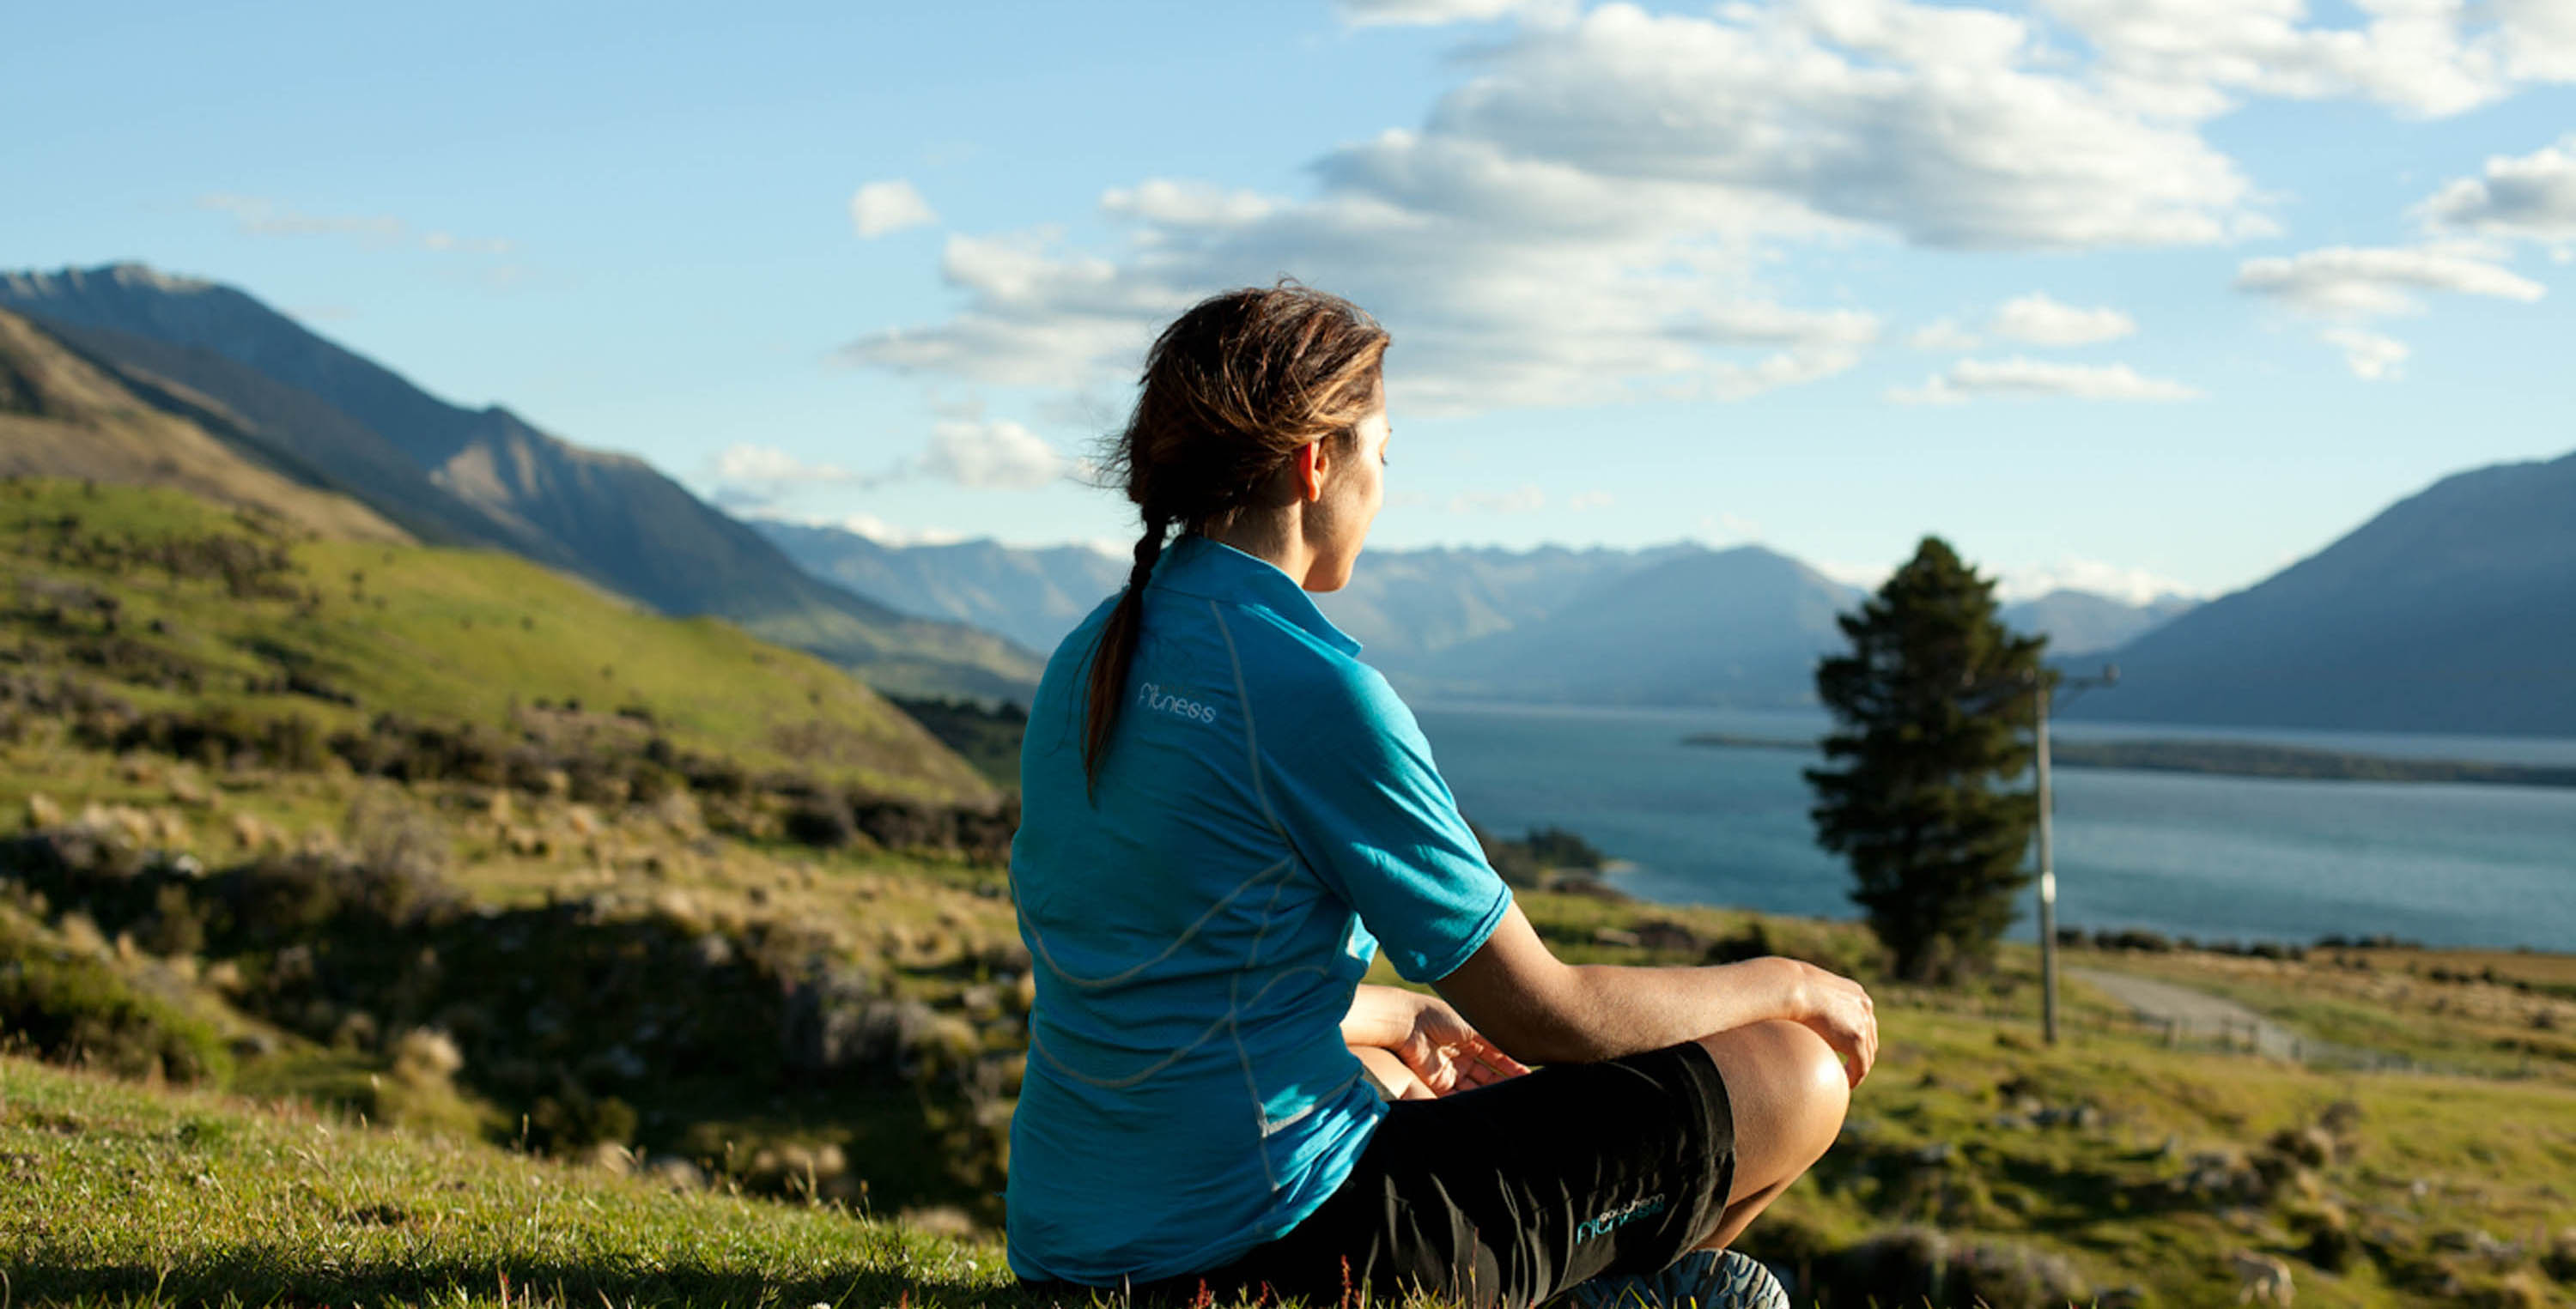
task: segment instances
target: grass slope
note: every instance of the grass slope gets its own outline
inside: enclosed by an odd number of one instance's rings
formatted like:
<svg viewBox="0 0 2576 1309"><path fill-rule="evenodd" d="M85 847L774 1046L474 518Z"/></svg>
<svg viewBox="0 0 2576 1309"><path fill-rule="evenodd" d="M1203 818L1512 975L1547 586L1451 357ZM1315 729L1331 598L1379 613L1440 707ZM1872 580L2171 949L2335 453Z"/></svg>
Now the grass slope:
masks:
<svg viewBox="0 0 2576 1309"><path fill-rule="evenodd" d="M1008 1286L996 1249L822 1206L784 1205L709 1193L682 1193L654 1183L530 1158L476 1143L372 1128L307 1109L199 1092L165 1092L0 1056L0 1263L16 1302L553 1304L558 1305L936 1305L986 1302Z"/></svg>
<svg viewBox="0 0 2576 1309"><path fill-rule="evenodd" d="M191 421L148 405L124 385L69 351L21 317L0 310L0 475L56 477L170 486L221 502L266 511L323 536L408 543L412 537L358 502L296 482L246 458Z"/></svg>
<svg viewBox="0 0 2576 1309"><path fill-rule="evenodd" d="M678 746L728 754L749 767L792 767L887 794L945 803L991 803L995 792L974 770L858 681L816 657L767 645L719 619L666 619L580 582L497 552L302 538L270 520L230 513L177 491L14 479L0 489L0 548L17 580L10 621L19 665L82 668L146 708L231 706L256 717L301 714L331 730L386 711L434 722L464 721L506 730L588 734L638 747L656 730ZM167 548L232 554L255 562L185 577L153 562Z"/></svg>
<svg viewBox="0 0 2576 1309"><path fill-rule="evenodd" d="M1993 985L1967 994L1883 992L1887 1056L1858 1097L1843 1142L1748 1235L1746 1247L1800 1273L1807 1303L2222 1304L2235 1301L2231 1254L2274 1255L2293 1267L2301 1306L2563 1304L2576 1269L2576 1093L2544 1082L2322 1073L2244 1056L2166 1048L2106 1022L2108 1008L2078 994L2068 1041L2042 1049L2019 1011L2031 1000L2026 959L2014 957ZM299 1107L172 1092L0 1058L0 1248L18 1300L621 1304L1022 1304L989 1240L920 1222L871 1222L838 1208L672 1191L603 1167L541 1162L471 1142L366 1127ZM1527 897L1543 928L1569 956L1633 961L1682 955L1674 931L1831 959L1861 945L1849 928L1706 910L1671 912L1542 894ZM1632 946L1602 927L1664 944Z"/></svg>

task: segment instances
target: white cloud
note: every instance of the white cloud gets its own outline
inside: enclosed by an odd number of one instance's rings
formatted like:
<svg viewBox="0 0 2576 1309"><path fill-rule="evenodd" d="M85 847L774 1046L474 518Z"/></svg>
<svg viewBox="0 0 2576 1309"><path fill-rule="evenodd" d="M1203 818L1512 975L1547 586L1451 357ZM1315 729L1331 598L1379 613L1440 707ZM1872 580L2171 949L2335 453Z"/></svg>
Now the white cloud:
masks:
<svg viewBox="0 0 2576 1309"><path fill-rule="evenodd" d="M1761 535L1761 523L1731 512L1722 510L1714 514L1701 515L1697 522L1703 543L1718 547L1728 547L1754 541Z"/></svg>
<svg viewBox="0 0 2576 1309"><path fill-rule="evenodd" d="M1577 0L1337 0L1336 10L1343 22L1355 26L1399 25L1428 26L1511 18L1555 22L1570 18L1578 8Z"/></svg>
<svg viewBox="0 0 2576 1309"><path fill-rule="evenodd" d="M794 520L816 525L833 526L888 546L899 547L954 544L970 539L966 533L940 528L909 528L897 526L873 514L860 512L842 515L836 518Z"/></svg>
<svg viewBox="0 0 2576 1309"><path fill-rule="evenodd" d="M1883 584L1894 571L1894 566L1886 564L1860 564L1838 561L1810 561L1810 566L1829 579L1865 591L1874 591Z"/></svg>
<svg viewBox="0 0 2576 1309"><path fill-rule="evenodd" d="M777 447L736 442L718 454L712 464L712 473L717 480L728 483L753 484L848 484L868 481L864 476L838 465L809 462Z"/></svg>
<svg viewBox="0 0 2576 1309"><path fill-rule="evenodd" d="M2392 380L2401 375L2404 361L2409 357L2410 349L2405 343L2387 336L2349 327L2324 329L2321 339L2343 350L2348 366L2356 377L2366 380Z"/></svg>
<svg viewBox="0 0 2576 1309"><path fill-rule="evenodd" d="M1569 498L1567 507L1578 512L1611 507L1614 502L1614 497L1610 492L1602 490L1592 490L1578 493Z"/></svg>
<svg viewBox="0 0 2576 1309"><path fill-rule="evenodd" d="M1920 388L1895 388L1887 398L1903 404L1955 404L1982 397L2040 398L2059 397L2095 400L2166 402L2200 398L2203 393L2182 383L2143 376L2127 365L2075 365L2016 356L2000 360L1961 360L1945 372L1931 376Z"/></svg>
<svg viewBox="0 0 2576 1309"><path fill-rule="evenodd" d="M1449 506L1451 513L1498 513L1507 514L1533 512L1545 507L1546 499L1544 491L1536 485L1524 485L1509 491L1495 492L1463 493L1453 498Z"/></svg>
<svg viewBox="0 0 2576 1309"><path fill-rule="evenodd" d="M2576 25L2566 16L2564 0L2511 0L2475 5L2459 0L2355 0L2362 21L2356 25L2310 24L2307 0L2041 0L2045 9L2097 49L2097 76L2128 102L2170 115L2209 118L2250 94L2292 99L2367 99L2424 117L2455 114L2505 97L2521 82L2576 77Z"/></svg>
<svg viewBox="0 0 2576 1309"><path fill-rule="evenodd" d="M2455 243L2407 247L2331 247L2290 256L2246 260L2235 282L2238 289L2274 298L2299 313L2341 322L2320 332L2320 339L2342 351L2350 372L2362 380L2392 380L2400 376L2411 349L2402 341L2357 326L2375 319L2416 313L2424 309L2420 294L2436 291L2528 302L2542 298L2546 288L2492 262L2493 250L2480 245Z"/></svg>
<svg viewBox="0 0 2576 1309"><path fill-rule="evenodd" d="M1944 317L1931 322L1909 334L1906 339L1907 345L1916 350L1930 352L1961 352L1976 349L1984 342L1982 337L1961 327L1954 319Z"/></svg>
<svg viewBox="0 0 2576 1309"><path fill-rule="evenodd" d="M1311 195L1264 195L1163 178L1106 191L1100 207L1125 230L1114 250L1066 250L1052 231L949 237L940 270L962 302L944 321L870 331L839 353L843 363L913 375L1090 392L1125 386L1152 332L1202 294L1290 274L1358 300L1396 335L1389 373L1401 409L1438 414L1673 398L1739 398L1849 370L1883 327L1866 308L1798 305L1771 282L1782 250L1804 243L1894 241L1936 246L2050 249L2212 242L2269 230L2239 169L2191 127L2139 109L2097 86L2030 21L2003 14L1894 0L1792 0L1689 16L1604 4L1565 24L1524 23L1479 49L1418 129L1385 131L1316 160ZM1384 0L1344 8L1355 23L1500 14L1473 0Z"/></svg>
<svg viewBox="0 0 2576 1309"><path fill-rule="evenodd" d="M908 179L890 179L866 183L857 188L849 203L850 215L857 235L863 239L871 239L907 228L937 222L937 215Z"/></svg>
<svg viewBox="0 0 2576 1309"><path fill-rule="evenodd" d="M2058 590L2072 590L2104 596L2137 607L2168 597L2197 598L2203 593L2183 583L2157 574L2142 567L2126 566L2068 555L2051 564L2002 570L1997 579L1997 595L2007 601L2034 599Z"/></svg>
<svg viewBox="0 0 2576 1309"><path fill-rule="evenodd" d="M2576 8L2561 0L2492 0L2500 29L2505 35L2509 71L2515 76L2532 80L2576 80Z"/></svg>
<svg viewBox="0 0 2576 1309"><path fill-rule="evenodd" d="M383 245L414 245L434 252L500 255L514 251L515 243L503 238L460 237L442 230L416 234L410 224L395 216L314 215L263 198L229 193L214 193L198 197L197 208L229 215L240 232L263 236L348 236Z"/></svg>
<svg viewBox="0 0 2576 1309"><path fill-rule="evenodd" d="M981 239L961 234L948 237L940 264L944 281L968 294L968 308L944 324L924 329L895 329L873 333L844 348L837 356L846 364L935 377L954 377L989 383L1078 389L1133 368L1157 323L1187 307L1189 296L1157 285L1141 270L1125 270L1102 258L1055 256L1045 235Z"/></svg>
<svg viewBox="0 0 2576 1309"><path fill-rule="evenodd" d="M945 319L867 332L838 354L850 366L1096 396L1124 389L1152 332L1202 294L1290 274L1360 301L1395 333L1389 373L1399 408L1428 415L1675 398L1732 399L1848 371L1882 333L1867 309L1801 304L1776 271L1794 249L1888 242L1958 249L2059 250L2217 243L2276 231L2244 171L2203 137L2200 124L2251 96L2366 99L2418 114L2455 113L2546 77L2576 77L2576 23L2560 0L2352 0L2360 16L2311 12L2310 0L2043 0L2032 15L1907 0L1784 0L1667 14L1620 2L1580 9L1566 0L1338 0L1351 26L1522 20L1472 37L1457 78L1419 124L1340 146L1310 165L1311 191L1282 196L1162 177L1104 191L1098 204L1120 235L1100 250L1066 249L1057 230L950 236L939 269L960 303ZM2361 251L2247 262L2237 284L2305 309L2364 317L2410 307L2412 292L2437 288L2520 297L2538 288L2472 253L2430 248L2398 257L2453 266L2411 273ZM2025 361L1965 364L1902 398L1933 401L2006 393L2176 399L2195 392L2118 367L2062 371ZM1908 334L1915 348L1966 353L1992 337L2051 347L2115 340L2136 330L2127 314L2030 296L2006 305L1982 333L1944 319ZM2491 175L2486 208L2445 201L2460 220L2511 207ZM2460 278L2463 260L2491 276Z"/></svg>
<svg viewBox="0 0 2576 1309"><path fill-rule="evenodd" d="M1525 158L1578 167L1598 176L1680 185L1769 226L1853 224L1934 246L2048 248L2207 242L2254 228L2247 184L2232 163L2185 127L2149 119L2062 71L2026 21L2000 13L1883 0L1813 0L1761 9L1731 5L1712 18L1654 15L1621 3L1595 8L1568 30L1526 30L1481 65L1485 74L1444 98L1431 119L1434 134L1495 143Z"/></svg>
<svg viewBox="0 0 2576 1309"><path fill-rule="evenodd" d="M2080 308L2064 304L2036 291L2000 305L1990 325L1996 336L2035 345L2064 347L2092 344L2126 337L2137 330L2133 319L2114 308Z"/></svg>
<svg viewBox="0 0 2576 1309"><path fill-rule="evenodd" d="M1269 216L1277 206L1274 201L1251 190L1230 190L1198 182L1152 179L1132 188L1113 188L1102 195L1101 208L1113 216L1187 228L1220 228L1246 225Z"/></svg>
<svg viewBox="0 0 2576 1309"><path fill-rule="evenodd" d="M2432 226L2498 236L2561 243L2576 242L2576 134L2522 157L2490 156L2481 177L2456 179L2422 203L2417 212Z"/></svg>
<svg viewBox="0 0 2576 1309"><path fill-rule="evenodd" d="M972 489L1035 490L1067 475L1072 469L1063 456L1021 424L1007 420L959 419L937 421L921 454L875 471L856 470L836 463L810 461L774 446L739 443L729 446L708 463L712 500L729 509L771 516L786 516L778 506L801 491L834 487L868 490L921 478L945 480ZM827 521L808 517L798 521Z"/></svg>
<svg viewBox="0 0 2576 1309"><path fill-rule="evenodd" d="M2272 297L2299 311L2327 317L2368 318L2416 312L2422 308L2417 292L2438 291L2530 302L2542 298L2545 288L2489 261L2474 249L2435 246L2366 248L2342 246L2309 251L2293 256L2250 259L2241 265L2235 285L2241 290Z"/></svg>
<svg viewBox="0 0 2576 1309"><path fill-rule="evenodd" d="M1029 490L1043 487L1066 475L1069 468L1063 456L1021 424L1007 420L987 421L952 420L935 423L931 440L918 466L921 473L972 488Z"/></svg>

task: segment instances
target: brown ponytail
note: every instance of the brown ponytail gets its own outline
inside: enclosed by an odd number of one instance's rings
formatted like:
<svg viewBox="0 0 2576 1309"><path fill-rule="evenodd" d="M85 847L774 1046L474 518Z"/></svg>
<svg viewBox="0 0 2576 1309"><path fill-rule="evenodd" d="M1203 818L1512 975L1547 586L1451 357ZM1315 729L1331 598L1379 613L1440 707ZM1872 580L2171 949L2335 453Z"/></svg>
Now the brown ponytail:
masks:
<svg viewBox="0 0 2576 1309"><path fill-rule="evenodd" d="M1087 785L1094 787L1120 709L1142 625L1145 585L1174 528L1203 534L1224 531L1244 509L1285 503L1278 474L1303 446L1328 437L1344 442L1379 401L1380 364L1389 339L1383 328L1348 300L1284 281L1277 286L1223 292L1200 302L1167 327L1148 352L1135 409L1104 464L1106 476L1119 481L1144 520L1127 586L1101 630L1089 669L1083 754Z"/></svg>

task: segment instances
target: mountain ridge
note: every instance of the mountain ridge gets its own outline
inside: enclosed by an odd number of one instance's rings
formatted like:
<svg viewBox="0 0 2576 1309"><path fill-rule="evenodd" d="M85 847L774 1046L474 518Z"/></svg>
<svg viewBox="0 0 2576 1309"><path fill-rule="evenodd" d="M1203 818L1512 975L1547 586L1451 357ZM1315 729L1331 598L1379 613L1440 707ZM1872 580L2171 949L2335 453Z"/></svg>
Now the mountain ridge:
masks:
<svg viewBox="0 0 2576 1309"><path fill-rule="evenodd" d="M172 410L175 394L153 404L24 318L0 309L0 474L132 483L157 482L238 507L267 512L322 536L412 544L415 536L356 501L316 487L293 467L249 456L207 426Z"/></svg>
<svg viewBox="0 0 2576 1309"><path fill-rule="evenodd" d="M718 615L758 635L832 658L893 689L1021 698L1035 684L1036 656L988 632L900 613L805 572L759 535L633 456L587 449L548 434L498 404L472 410L437 399L384 366L339 346L234 288L123 263L97 269L0 275L0 305L26 315L94 362L152 390L178 389L222 407L243 441L297 464L430 541L496 547L578 575L668 613Z"/></svg>
<svg viewBox="0 0 2576 1309"><path fill-rule="evenodd" d="M2087 718L2354 730L2473 732L2507 735L2576 735L2576 549L2576 452L2553 459L2492 464L2449 475L2396 502L2324 547L2253 586L2214 600L2114 651L2124 676L2117 691L2087 698L2079 713Z"/></svg>
<svg viewBox="0 0 2576 1309"><path fill-rule="evenodd" d="M1638 703L1662 697L1680 703L1809 704L1812 656L1840 640L1830 616L1857 603L1860 593L1767 546L1717 548L1682 541L1638 548L1563 546L1369 549L1344 589L1314 596L1326 617L1365 646L1362 657L1410 694ZM1094 607L1125 584L1129 564L1085 546L1012 547L991 539L901 546L834 526L755 519L752 524L803 566L899 609L931 613L1008 633L1033 649L1050 649ZM2066 591L2007 609L2007 618L2078 623L2095 649L2162 617L2162 612ZM1778 573L1760 622L1748 622L1742 606L1763 592L1744 568L1763 559ZM1623 586L1664 597L1673 620L1658 625L1651 598L1639 612L1619 613L1611 595ZM1637 651L1675 645L1693 652L1651 674L1635 667ZM1711 622L1687 617L1684 611L1715 604L1731 616ZM1610 647L1585 643L1587 627L1623 633ZM1602 668L1622 668L1609 690L1567 691L1568 686L1603 687Z"/></svg>

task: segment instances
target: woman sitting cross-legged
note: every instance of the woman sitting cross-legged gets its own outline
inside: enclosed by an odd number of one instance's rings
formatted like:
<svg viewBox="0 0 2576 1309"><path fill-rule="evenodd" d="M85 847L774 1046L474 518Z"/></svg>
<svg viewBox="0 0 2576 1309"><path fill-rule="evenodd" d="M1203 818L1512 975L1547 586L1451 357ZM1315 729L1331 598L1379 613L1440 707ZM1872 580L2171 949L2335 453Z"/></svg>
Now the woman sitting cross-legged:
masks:
<svg viewBox="0 0 2576 1309"><path fill-rule="evenodd" d="M1006 1233L1014 1271L1078 1304L1102 1286L1150 1296L1299 1297L1318 1305L1419 1290L1468 1304L1530 1305L1557 1296L1754 1304L1780 1294L1757 1264L1718 1253L1829 1147L1877 1049L1873 1005L1856 982L1786 958L1677 969L1566 965L1551 954L1483 857L1409 711L1308 596L1344 585L1382 503L1390 435L1380 369L1387 333L1346 300L1286 284L1213 296L1174 321L1154 345L1115 462L1144 521L1129 585L1090 615L1052 656L1029 714L1011 878L1037 984L1027 1071L1012 1130ZM1359 984L1381 949L1399 974L1438 995Z"/></svg>

